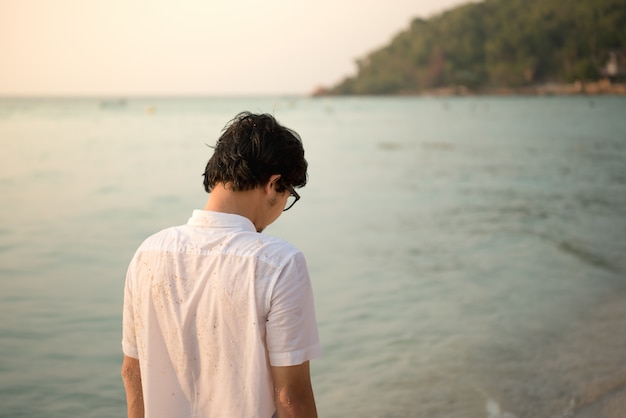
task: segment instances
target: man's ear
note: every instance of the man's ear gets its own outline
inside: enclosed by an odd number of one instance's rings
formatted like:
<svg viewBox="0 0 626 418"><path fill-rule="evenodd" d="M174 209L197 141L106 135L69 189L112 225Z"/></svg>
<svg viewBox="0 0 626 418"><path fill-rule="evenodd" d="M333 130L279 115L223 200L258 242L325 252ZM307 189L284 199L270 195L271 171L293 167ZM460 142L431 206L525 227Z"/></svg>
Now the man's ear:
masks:
<svg viewBox="0 0 626 418"><path fill-rule="evenodd" d="M281 174L275 174L270 177L270 178L266 185L266 192L276 192L277 187L279 179L281 178Z"/></svg>

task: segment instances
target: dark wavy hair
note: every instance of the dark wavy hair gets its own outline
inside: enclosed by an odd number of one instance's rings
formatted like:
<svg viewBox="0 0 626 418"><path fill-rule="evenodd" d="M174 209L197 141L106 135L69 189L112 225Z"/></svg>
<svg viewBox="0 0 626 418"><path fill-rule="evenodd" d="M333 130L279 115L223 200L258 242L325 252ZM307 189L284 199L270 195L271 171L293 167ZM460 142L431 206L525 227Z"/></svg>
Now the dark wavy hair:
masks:
<svg viewBox="0 0 626 418"><path fill-rule="evenodd" d="M301 187L306 185L308 164L305 158L301 139L297 133L279 124L273 116L268 114L255 114L248 112L240 113L226 125L214 148L214 152L207 164L204 173L204 188L209 193L219 183L231 183L233 191L243 191L252 189L266 184L272 175L277 174L281 175L277 188L277 192L285 192L286 186Z"/></svg>

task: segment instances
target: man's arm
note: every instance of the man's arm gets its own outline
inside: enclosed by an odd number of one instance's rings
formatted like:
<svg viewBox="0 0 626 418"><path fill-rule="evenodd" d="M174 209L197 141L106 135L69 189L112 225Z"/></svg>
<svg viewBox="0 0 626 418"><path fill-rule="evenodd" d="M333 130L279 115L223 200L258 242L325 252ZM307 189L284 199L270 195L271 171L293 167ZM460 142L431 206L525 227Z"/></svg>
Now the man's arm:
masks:
<svg viewBox="0 0 626 418"><path fill-rule="evenodd" d="M274 395L278 418L317 418L317 412L310 377L309 362L307 361L299 365L279 367L280 366L272 366L271 369L274 386Z"/></svg>
<svg viewBox="0 0 626 418"><path fill-rule="evenodd" d="M144 418L144 411L143 396L139 360L125 355L124 358L121 373L125 388L128 412L128 418Z"/></svg>

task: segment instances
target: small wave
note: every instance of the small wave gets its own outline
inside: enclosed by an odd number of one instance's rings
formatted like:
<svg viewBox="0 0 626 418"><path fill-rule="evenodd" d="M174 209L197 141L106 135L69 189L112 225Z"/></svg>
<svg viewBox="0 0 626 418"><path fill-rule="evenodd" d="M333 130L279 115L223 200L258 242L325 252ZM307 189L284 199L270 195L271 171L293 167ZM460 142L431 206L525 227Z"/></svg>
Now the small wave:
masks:
<svg viewBox="0 0 626 418"><path fill-rule="evenodd" d="M397 142L381 142L377 144L380 149L387 151L392 151L402 149L404 146L404 144Z"/></svg>
<svg viewBox="0 0 626 418"><path fill-rule="evenodd" d="M486 406L487 412L487 418L516 418L516 416L509 412L503 411L498 403L491 399L488 399Z"/></svg>
<svg viewBox="0 0 626 418"><path fill-rule="evenodd" d="M562 242L558 244L558 248L567 253L574 256L581 261L589 265L607 270L611 272L618 272L619 270L615 265L608 260L601 256L597 254L591 252L586 249L576 245L569 242Z"/></svg>
<svg viewBox="0 0 626 418"><path fill-rule="evenodd" d="M97 191L97 194L104 194L104 195L108 194L112 194L118 191L119 189L120 188L115 186L109 185L105 186L100 187Z"/></svg>
<svg viewBox="0 0 626 418"><path fill-rule="evenodd" d="M174 195L158 195L160 196L156 196L151 200L157 204L165 204L176 203L181 201L180 196Z"/></svg>

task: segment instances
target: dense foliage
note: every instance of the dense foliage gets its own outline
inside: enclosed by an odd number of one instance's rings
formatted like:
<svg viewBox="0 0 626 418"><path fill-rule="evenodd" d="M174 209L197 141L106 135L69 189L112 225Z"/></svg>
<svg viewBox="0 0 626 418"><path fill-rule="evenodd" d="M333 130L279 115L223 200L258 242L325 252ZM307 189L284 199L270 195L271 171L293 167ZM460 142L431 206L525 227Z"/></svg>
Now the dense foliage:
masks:
<svg viewBox="0 0 626 418"><path fill-rule="evenodd" d="M458 7L426 20L414 19L407 30L400 33L386 46L357 61L357 76L347 78L327 92L334 94L391 94L416 93L424 90L450 86L462 86L469 89L497 87L520 87L542 83L557 83L596 80L606 75L609 60L623 64L626 56L626 0L485 0L479 3L471 3Z"/></svg>

